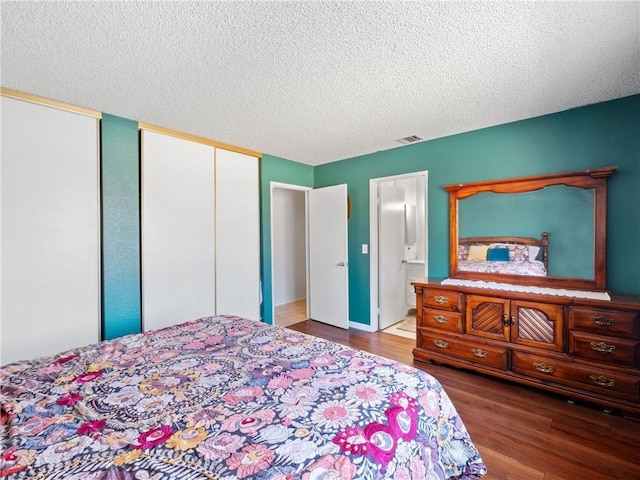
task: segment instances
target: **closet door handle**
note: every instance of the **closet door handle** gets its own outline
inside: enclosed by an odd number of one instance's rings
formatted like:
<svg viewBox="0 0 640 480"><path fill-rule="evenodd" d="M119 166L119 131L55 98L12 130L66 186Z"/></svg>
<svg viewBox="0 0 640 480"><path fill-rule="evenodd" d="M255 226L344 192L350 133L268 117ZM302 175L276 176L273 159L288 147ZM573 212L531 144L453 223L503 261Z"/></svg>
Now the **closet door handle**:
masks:
<svg viewBox="0 0 640 480"><path fill-rule="evenodd" d="M503 317L503 322L504 326L509 326L510 322L510 319L508 314L504 314Z"/></svg>
<svg viewBox="0 0 640 480"><path fill-rule="evenodd" d="M343 267L347 265L346 262L342 261L344 262L340 262L336 265L339 266Z"/></svg>

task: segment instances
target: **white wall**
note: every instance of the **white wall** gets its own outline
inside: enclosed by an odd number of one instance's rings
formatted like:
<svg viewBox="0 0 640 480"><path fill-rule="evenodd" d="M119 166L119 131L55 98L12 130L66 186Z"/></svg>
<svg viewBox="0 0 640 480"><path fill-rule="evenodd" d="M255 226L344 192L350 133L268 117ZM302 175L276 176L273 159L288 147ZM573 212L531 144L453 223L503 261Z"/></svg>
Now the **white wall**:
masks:
<svg viewBox="0 0 640 480"><path fill-rule="evenodd" d="M395 181L395 186L404 189L405 193L405 204L416 206L416 258L419 260L425 260L425 233L426 229L425 220L425 186L422 177L414 177Z"/></svg>
<svg viewBox="0 0 640 480"><path fill-rule="evenodd" d="M273 246L274 294L274 305L280 305L306 297L305 218L304 206L305 192L280 188L274 188L273 193L272 205L273 217Z"/></svg>

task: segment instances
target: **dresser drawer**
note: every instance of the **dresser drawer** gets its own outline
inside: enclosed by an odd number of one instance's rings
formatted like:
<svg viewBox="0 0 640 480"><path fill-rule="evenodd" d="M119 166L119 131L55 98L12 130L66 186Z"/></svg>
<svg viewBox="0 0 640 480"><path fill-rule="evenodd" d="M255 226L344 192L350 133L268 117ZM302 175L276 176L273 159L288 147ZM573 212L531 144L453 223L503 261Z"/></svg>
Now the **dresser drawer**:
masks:
<svg viewBox="0 0 640 480"><path fill-rule="evenodd" d="M600 336L574 331L569 332L569 353L575 355L600 361L618 363L632 365L638 361L638 354L639 342L632 340L613 337Z"/></svg>
<svg viewBox="0 0 640 480"><path fill-rule="evenodd" d="M512 370L516 373L522 374L544 380L585 390L635 401L639 400L639 377L624 374L603 369L575 364L520 352L513 352L513 359Z"/></svg>
<svg viewBox="0 0 640 480"><path fill-rule="evenodd" d="M460 312L463 310L463 297L461 293L453 291L435 289L427 288L423 295L423 305L429 307L450 310Z"/></svg>
<svg viewBox="0 0 640 480"><path fill-rule="evenodd" d="M569 329L586 331L597 334L620 336L626 336L634 338L638 338L638 327L640 312L625 311L604 309L593 309L581 307L569 307L568 323Z"/></svg>
<svg viewBox="0 0 640 480"><path fill-rule="evenodd" d="M462 333L462 314L457 312L424 308L423 311L422 322L421 326L444 330L449 331Z"/></svg>
<svg viewBox="0 0 640 480"><path fill-rule="evenodd" d="M444 335L438 335L418 329L418 347L424 349L473 361L477 363L501 369L507 369L507 350L505 349L476 344Z"/></svg>

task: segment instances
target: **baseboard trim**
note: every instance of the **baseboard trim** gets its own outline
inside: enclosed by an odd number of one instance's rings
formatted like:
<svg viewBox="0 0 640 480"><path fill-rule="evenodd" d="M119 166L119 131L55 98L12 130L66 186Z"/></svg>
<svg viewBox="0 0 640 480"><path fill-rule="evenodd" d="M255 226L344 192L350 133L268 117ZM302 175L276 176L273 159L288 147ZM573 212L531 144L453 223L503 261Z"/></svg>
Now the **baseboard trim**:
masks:
<svg viewBox="0 0 640 480"><path fill-rule="evenodd" d="M376 331L378 331L370 325L357 322L349 321L349 328L354 328L354 329L366 331L372 333Z"/></svg>

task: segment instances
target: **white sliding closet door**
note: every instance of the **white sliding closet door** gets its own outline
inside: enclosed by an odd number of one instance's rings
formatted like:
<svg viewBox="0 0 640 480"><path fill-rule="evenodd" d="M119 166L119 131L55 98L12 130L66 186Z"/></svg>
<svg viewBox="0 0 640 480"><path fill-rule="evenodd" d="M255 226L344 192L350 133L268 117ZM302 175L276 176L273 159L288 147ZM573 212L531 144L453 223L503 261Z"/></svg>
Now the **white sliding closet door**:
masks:
<svg viewBox="0 0 640 480"><path fill-rule="evenodd" d="M216 308L217 314L232 314L255 320L260 320L260 251L259 228L259 177L258 158L241 153L216 148Z"/></svg>
<svg viewBox="0 0 640 480"><path fill-rule="evenodd" d="M143 327L145 331L156 329L215 314L214 209L214 147L171 136L142 130L142 196L142 293Z"/></svg>
<svg viewBox="0 0 640 480"><path fill-rule="evenodd" d="M1 232L0 267L1 273L0 364L52 354L97 342L100 338L100 283L99 180L99 124L96 118L10 98L1 97L2 120L1 177Z"/></svg>

